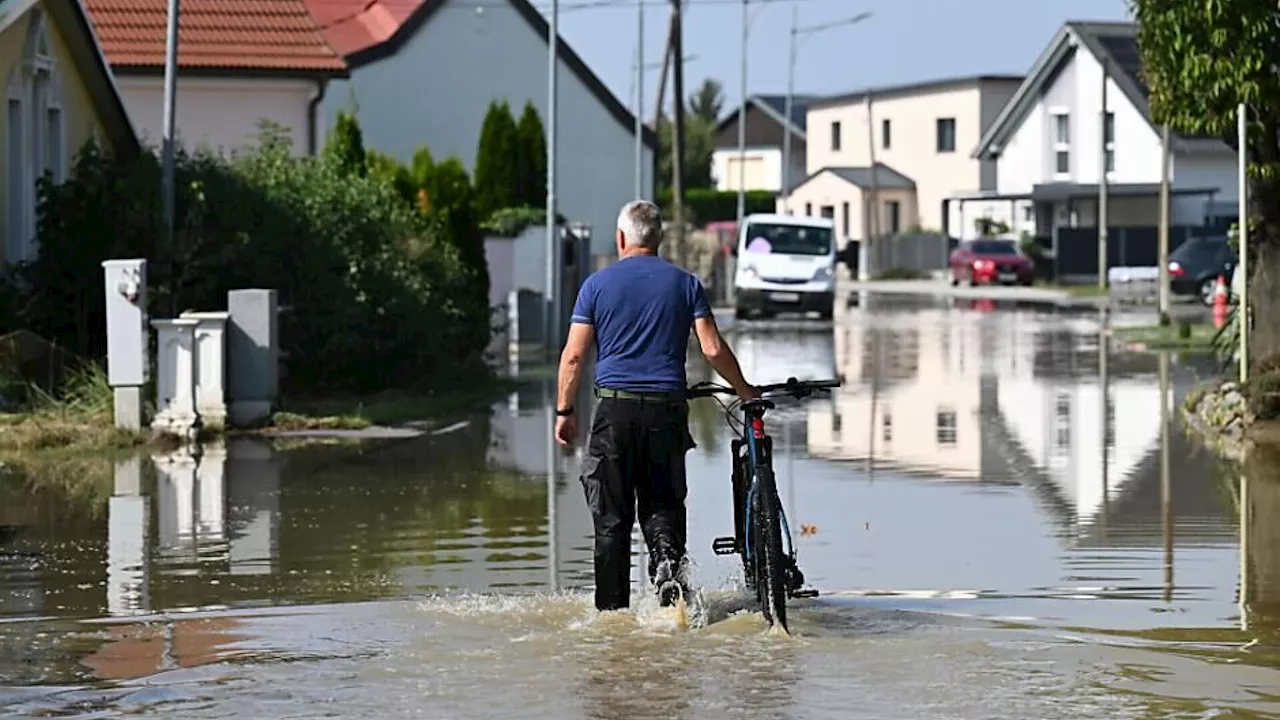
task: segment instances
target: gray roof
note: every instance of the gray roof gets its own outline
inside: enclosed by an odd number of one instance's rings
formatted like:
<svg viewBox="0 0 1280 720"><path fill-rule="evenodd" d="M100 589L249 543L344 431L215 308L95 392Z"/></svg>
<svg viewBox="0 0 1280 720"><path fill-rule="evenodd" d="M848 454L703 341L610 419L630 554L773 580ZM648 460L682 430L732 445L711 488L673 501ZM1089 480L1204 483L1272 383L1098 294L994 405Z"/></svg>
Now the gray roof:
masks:
<svg viewBox="0 0 1280 720"><path fill-rule="evenodd" d="M888 96L931 92L963 87L985 83L1021 83L1025 76L1008 74L984 74L942 78L902 84L866 88L844 94L824 97L811 103L809 108L818 108L852 104L863 101L870 95L875 98Z"/></svg>
<svg viewBox="0 0 1280 720"><path fill-rule="evenodd" d="M868 167L826 167L817 171L793 186L792 191L796 190L821 174L830 172L851 184L861 188L870 188L872 184L872 169ZM883 163L876 162L876 186L880 189L910 189L915 188L915 181Z"/></svg>
<svg viewBox="0 0 1280 720"><path fill-rule="evenodd" d="M758 107L780 124L784 123L786 99L786 94L754 95L749 96L747 102ZM806 110L811 103L819 99L819 96L805 95L792 95L792 103L791 124L793 132L804 138L806 129ZM717 132L721 131L737 119L739 109L735 109L717 124Z"/></svg>
<svg viewBox="0 0 1280 720"><path fill-rule="evenodd" d="M1127 99L1158 133L1159 128L1152 124L1148 100L1149 91L1141 75L1141 55L1136 36L1136 24L1129 22L1087 22L1073 21L1065 24L1035 62L1022 85L984 134L971 156L975 158L999 152L1025 119L1064 64L1074 56L1075 48L1072 40L1087 49L1109 72L1112 79ZM1172 137L1175 149L1185 149L1192 144L1220 143L1218 139L1181 135Z"/></svg>

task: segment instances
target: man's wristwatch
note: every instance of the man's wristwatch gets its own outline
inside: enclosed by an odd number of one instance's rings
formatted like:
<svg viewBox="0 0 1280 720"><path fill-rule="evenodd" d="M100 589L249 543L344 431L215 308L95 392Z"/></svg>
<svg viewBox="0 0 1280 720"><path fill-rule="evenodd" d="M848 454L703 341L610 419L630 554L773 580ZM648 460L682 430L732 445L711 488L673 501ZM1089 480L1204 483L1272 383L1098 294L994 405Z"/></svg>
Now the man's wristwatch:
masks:
<svg viewBox="0 0 1280 720"><path fill-rule="evenodd" d="M573 415L574 411L574 406L569 406L568 408L562 409L557 409L555 414L559 417L567 417Z"/></svg>

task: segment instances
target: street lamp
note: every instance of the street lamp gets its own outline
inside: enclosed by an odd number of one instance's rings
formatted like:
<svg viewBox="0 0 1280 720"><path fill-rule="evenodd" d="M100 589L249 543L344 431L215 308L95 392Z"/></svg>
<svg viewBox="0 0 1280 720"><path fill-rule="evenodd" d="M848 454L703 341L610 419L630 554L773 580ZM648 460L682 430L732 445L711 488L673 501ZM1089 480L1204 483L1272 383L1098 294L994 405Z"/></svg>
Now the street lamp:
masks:
<svg viewBox="0 0 1280 720"><path fill-rule="evenodd" d="M793 7L792 27L790 33L790 47L787 88L784 106L784 119L788 126L784 133L783 164L783 213L789 213L791 156L791 139L792 135L790 127L793 109L794 72L798 47L798 37L802 35L807 37L825 30L857 24L872 16L872 12L864 12L845 19L804 27L798 27L798 10Z"/></svg>

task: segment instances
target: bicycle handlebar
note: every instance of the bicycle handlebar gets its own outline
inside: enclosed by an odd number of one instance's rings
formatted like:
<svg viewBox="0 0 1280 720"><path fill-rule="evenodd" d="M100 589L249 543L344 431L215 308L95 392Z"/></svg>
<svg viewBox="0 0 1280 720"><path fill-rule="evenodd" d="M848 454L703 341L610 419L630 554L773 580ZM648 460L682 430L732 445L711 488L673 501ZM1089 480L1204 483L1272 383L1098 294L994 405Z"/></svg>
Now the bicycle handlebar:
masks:
<svg viewBox="0 0 1280 720"><path fill-rule="evenodd" d="M791 376L786 382L759 386L756 388L763 395L771 393L789 395L796 398L806 397L819 390L836 388L842 386L842 380L838 379L824 380L808 380L802 381ZM690 399L704 397L708 397L719 394L735 394L735 390L728 386L716 384L707 381L690 386L687 391L687 395Z"/></svg>

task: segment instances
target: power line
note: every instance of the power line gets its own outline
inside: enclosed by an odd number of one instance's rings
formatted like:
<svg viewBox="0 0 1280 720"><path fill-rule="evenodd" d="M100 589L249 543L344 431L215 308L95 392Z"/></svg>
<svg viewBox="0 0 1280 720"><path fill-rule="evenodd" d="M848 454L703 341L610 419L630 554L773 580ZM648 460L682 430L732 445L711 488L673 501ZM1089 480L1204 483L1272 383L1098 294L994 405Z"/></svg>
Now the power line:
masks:
<svg viewBox="0 0 1280 720"><path fill-rule="evenodd" d="M559 12L589 10L616 9L634 9L639 6L661 8L670 8L669 0L579 0L575 2L563 2L559 4ZM459 8L466 9L506 8L511 6L508 0L453 0L441 9ZM685 0L685 8L691 8L722 5L740 5L742 0ZM803 3L823 2L825 0L750 0L750 5L785 5ZM530 4L541 11L549 11L551 6L543 1Z"/></svg>

